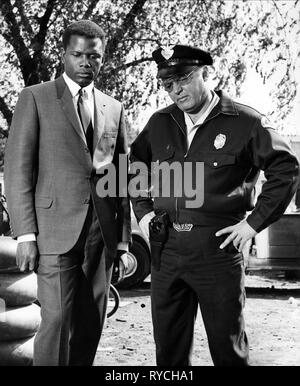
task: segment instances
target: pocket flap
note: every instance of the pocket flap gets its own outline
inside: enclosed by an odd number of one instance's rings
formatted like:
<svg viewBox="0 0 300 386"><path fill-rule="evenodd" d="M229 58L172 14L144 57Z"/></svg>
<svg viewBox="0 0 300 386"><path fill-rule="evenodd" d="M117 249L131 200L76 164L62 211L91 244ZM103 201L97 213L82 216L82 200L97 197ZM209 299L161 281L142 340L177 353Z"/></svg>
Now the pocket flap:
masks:
<svg viewBox="0 0 300 386"><path fill-rule="evenodd" d="M204 160L205 164L206 164L211 167L215 168L219 168L225 166L234 165L236 162L236 156L233 154L226 154L222 153L224 154L214 154L207 156L205 154Z"/></svg>
<svg viewBox="0 0 300 386"><path fill-rule="evenodd" d="M46 197L37 196L36 198L35 196L35 206L41 208L50 208L52 204L53 200L52 198Z"/></svg>

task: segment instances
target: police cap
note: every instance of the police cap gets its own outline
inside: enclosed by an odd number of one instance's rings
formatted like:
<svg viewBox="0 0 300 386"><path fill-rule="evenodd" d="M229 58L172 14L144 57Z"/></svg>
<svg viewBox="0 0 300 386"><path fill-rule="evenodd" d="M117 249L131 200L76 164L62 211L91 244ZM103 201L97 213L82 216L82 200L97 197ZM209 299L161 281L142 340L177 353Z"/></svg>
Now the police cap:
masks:
<svg viewBox="0 0 300 386"><path fill-rule="evenodd" d="M173 45L175 46L161 47L152 52L152 56L158 67L158 75L161 76L165 73L170 72L165 70L171 70L176 71L176 68L181 69L184 67L196 66L211 65L213 61L210 53L198 48L184 45Z"/></svg>

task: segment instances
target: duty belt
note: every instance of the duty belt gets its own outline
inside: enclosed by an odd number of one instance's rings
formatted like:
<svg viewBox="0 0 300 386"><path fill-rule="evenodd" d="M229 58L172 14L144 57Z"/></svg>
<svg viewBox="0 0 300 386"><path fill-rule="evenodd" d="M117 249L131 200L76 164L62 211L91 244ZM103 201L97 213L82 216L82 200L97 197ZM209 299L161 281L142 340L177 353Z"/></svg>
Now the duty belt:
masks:
<svg viewBox="0 0 300 386"><path fill-rule="evenodd" d="M174 223L172 224L174 229L178 232L182 232L184 231L189 232L193 228L193 224L185 223L180 224L178 223Z"/></svg>

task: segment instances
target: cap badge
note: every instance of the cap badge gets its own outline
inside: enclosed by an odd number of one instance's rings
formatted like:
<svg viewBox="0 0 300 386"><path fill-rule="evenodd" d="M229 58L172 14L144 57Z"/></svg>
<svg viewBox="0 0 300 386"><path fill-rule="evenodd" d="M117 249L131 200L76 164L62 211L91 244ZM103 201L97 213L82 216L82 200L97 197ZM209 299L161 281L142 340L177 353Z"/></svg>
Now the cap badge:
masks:
<svg viewBox="0 0 300 386"><path fill-rule="evenodd" d="M214 146L216 149L220 149L224 147L226 140L226 135L222 134L218 134L215 139L214 142Z"/></svg>
<svg viewBox="0 0 300 386"><path fill-rule="evenodd" d="M167 46L163 47L162 46L161 54L166 60L170 59L173 56L174 52L174 45L173 47Z"/></svg>

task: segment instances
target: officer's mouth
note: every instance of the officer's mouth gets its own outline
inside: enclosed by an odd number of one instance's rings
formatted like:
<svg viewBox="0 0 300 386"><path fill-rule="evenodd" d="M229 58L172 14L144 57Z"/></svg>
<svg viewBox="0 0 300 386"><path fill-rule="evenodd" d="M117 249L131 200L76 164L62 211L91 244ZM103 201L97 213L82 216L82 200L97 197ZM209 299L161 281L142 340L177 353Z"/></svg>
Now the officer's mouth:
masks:
<svg viewBox="0 0 300 386"><path fill-rule="evenodd" d="M181 103L185 101L190 97L186 96L182 96L184 97L177 98L177 102Z"/></svg>

